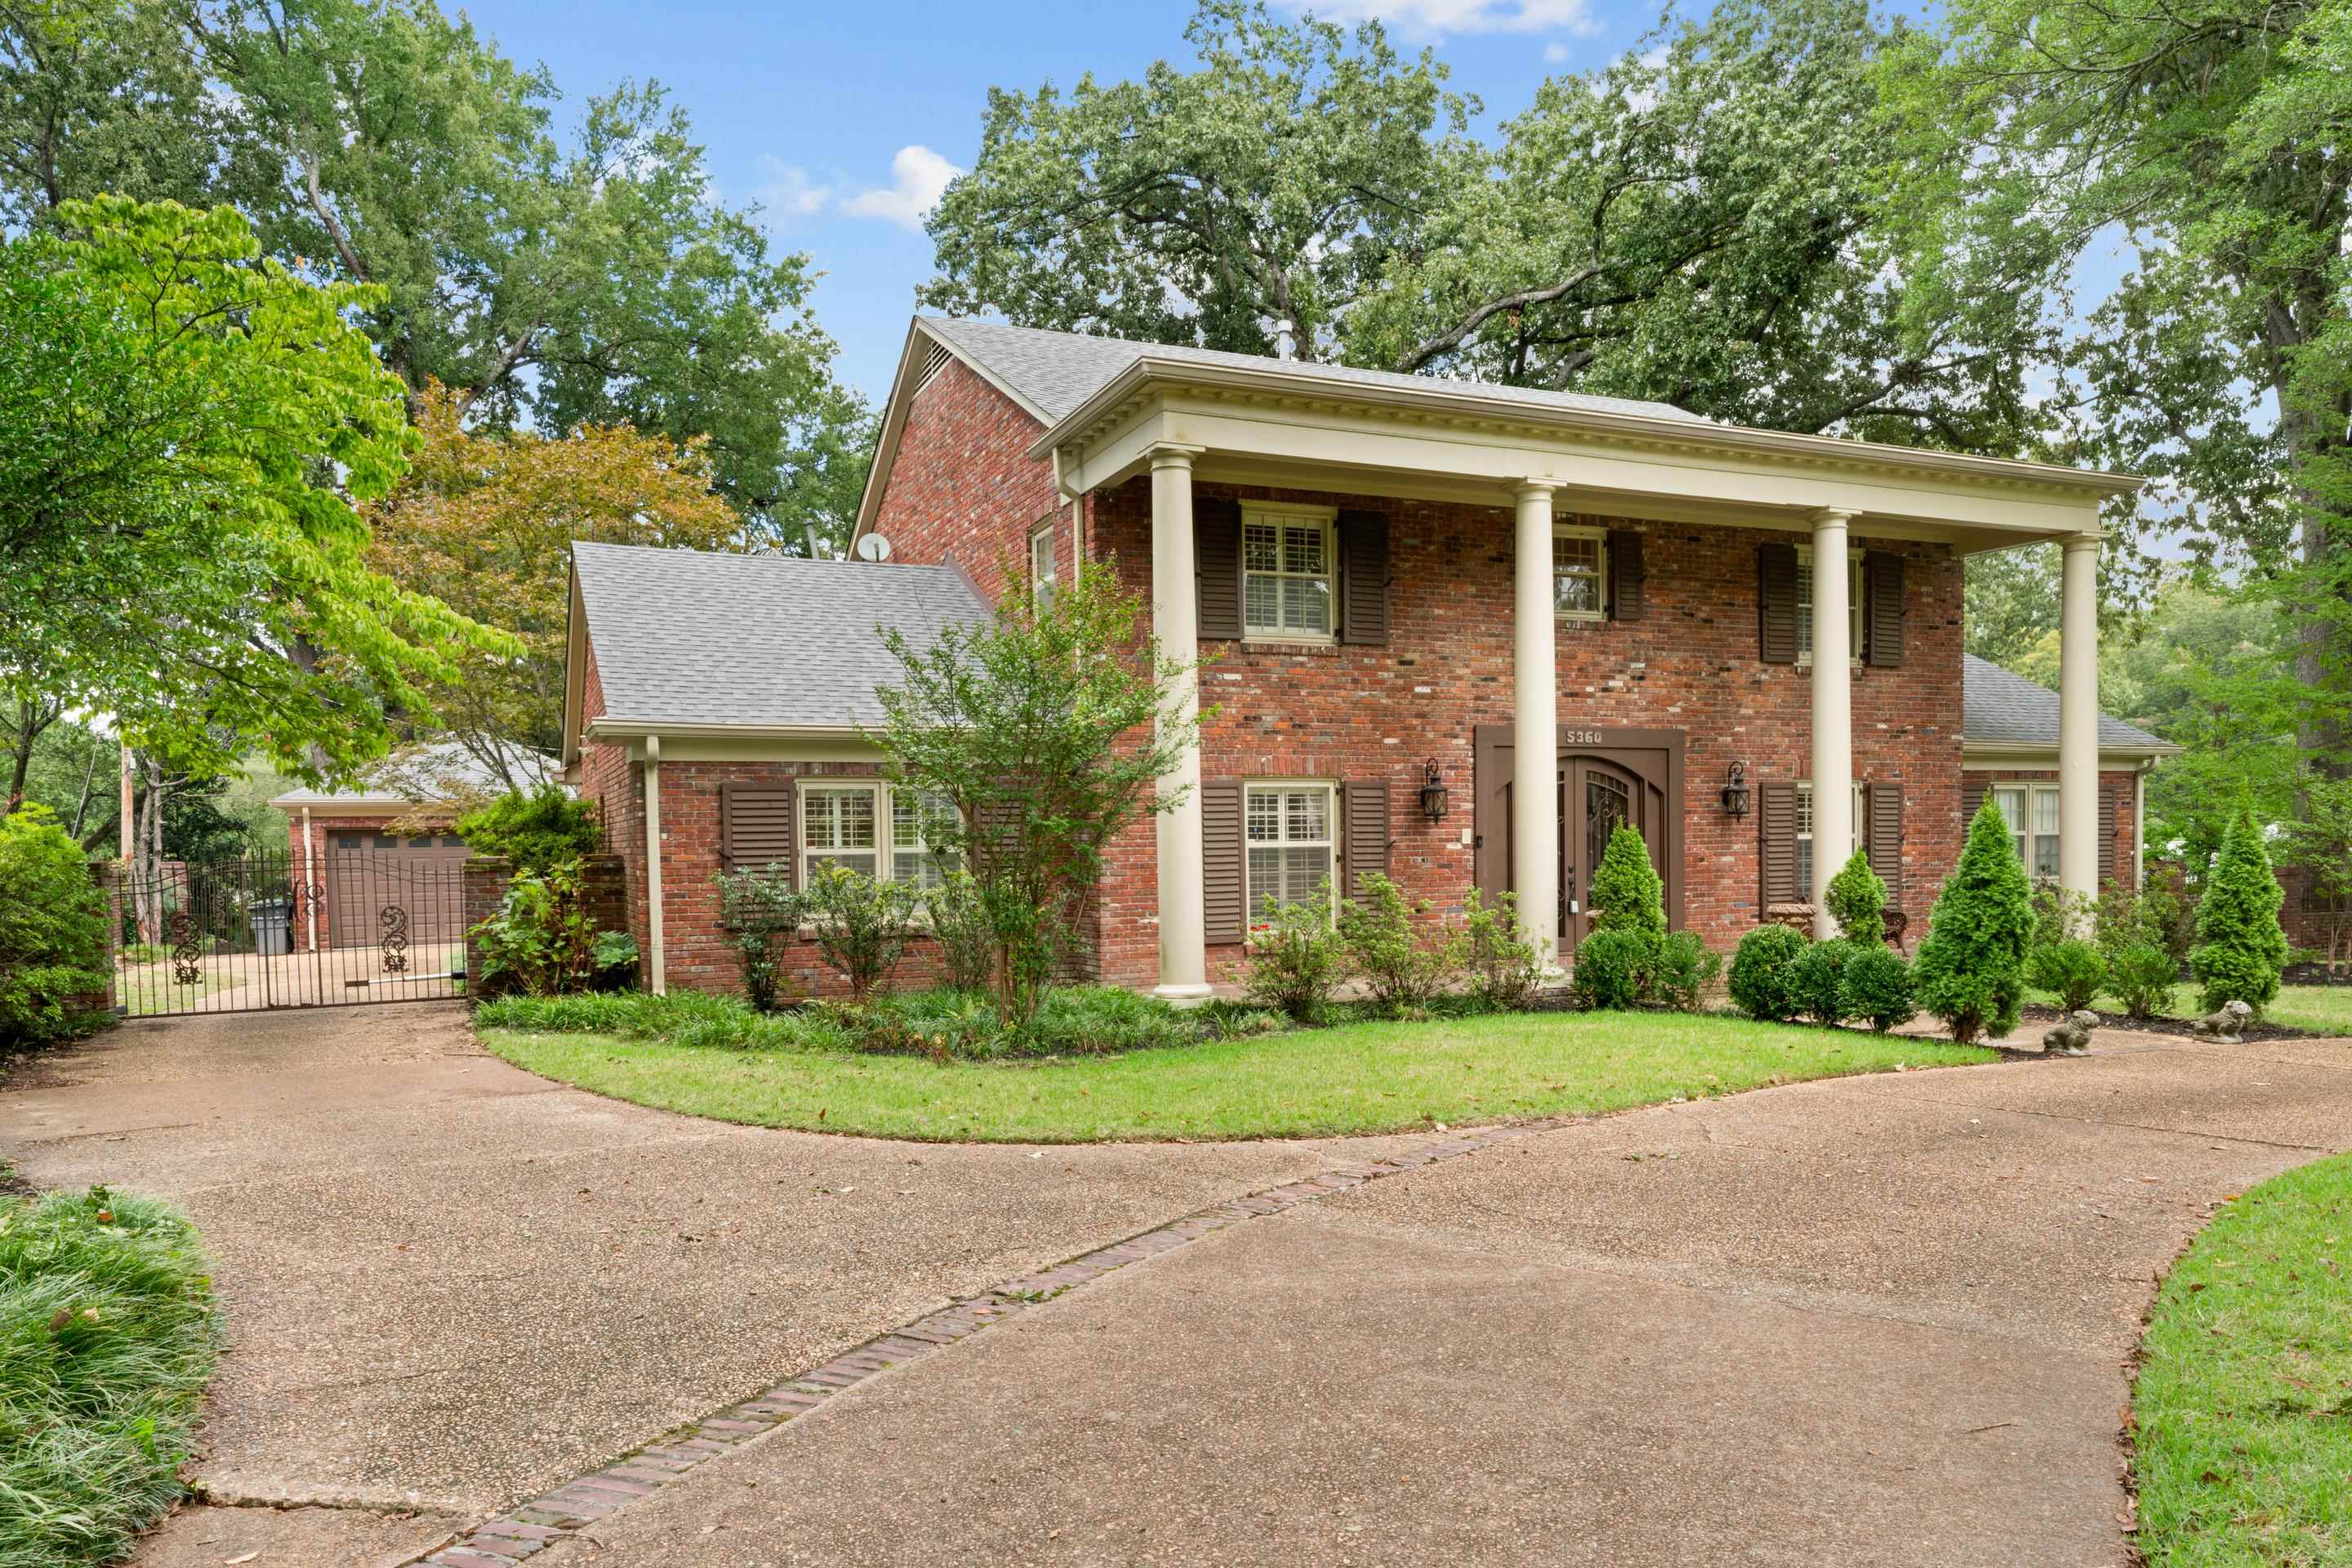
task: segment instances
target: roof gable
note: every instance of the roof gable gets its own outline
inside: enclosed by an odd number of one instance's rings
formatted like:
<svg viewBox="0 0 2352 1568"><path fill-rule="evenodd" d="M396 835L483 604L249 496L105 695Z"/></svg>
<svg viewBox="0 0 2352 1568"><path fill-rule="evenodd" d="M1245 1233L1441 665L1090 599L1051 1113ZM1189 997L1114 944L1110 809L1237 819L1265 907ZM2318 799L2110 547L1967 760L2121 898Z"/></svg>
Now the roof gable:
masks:
<svg viewBox="0 0 2352 1568"><path fill-rule="evenodd" d="M576 542L572 548L575 579L604 699L603 722L657 730L663 726L835 731L884 722L877 688L896 683L901 668L880 639L879 626L897 628L918 649L929 647L946 627L985 622L989 609L957 567L870 563Z"/></svg>

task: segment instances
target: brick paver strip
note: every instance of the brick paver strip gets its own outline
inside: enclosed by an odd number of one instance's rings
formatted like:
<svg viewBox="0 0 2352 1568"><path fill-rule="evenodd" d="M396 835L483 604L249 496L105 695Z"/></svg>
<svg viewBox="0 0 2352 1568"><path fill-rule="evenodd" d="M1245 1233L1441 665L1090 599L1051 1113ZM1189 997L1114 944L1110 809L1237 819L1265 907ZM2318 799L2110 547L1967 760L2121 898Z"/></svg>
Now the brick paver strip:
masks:
<svg viewBox="0 0 2352 1568"><path fill-rule="evenodd" d="M551 1543L603 1520L745 1443L762 1437L844 1389L960 1341L1029 1306L1084 1287L1112 1271L1183 1247L1205 1236L1377 1180L1565 1126L1582 1119L1557 1118L1461 1134L1443 1133L1379 1161L1344 1163L1318 1175L1228 1200L1123 1240L1038 1270L908 1323L751 1397L721 1408L477 1527L467 1538L408 1563L440 1568L511 1568Z"/></svg>

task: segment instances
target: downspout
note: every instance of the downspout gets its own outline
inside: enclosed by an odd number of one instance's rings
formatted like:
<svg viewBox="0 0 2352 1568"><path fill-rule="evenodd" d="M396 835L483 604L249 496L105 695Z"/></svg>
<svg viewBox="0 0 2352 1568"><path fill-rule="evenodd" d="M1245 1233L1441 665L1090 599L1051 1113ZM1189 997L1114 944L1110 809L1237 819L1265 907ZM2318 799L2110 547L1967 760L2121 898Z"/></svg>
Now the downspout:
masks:
<svg viewBox="0 0 2352 1568"><path fill-rule="evenodd" d="M2145 888L2146 840L2146 790L2147 775L2157 763L2154 758L2145 760L2135 773L2135 808L2134 838L2135 845L2134 888L2136 891Z"/></svg>
<svg viewBox="0 0 2352 1568"><path fill-rule="evenodd" d="M314 954L318 952L317 934L318 884L315 878L310 809L306 805L301 808L300 816L303 839L303 879L305 891L300 901L303 907L308 952Z"/></svg>
<svg viewBox="0 0 2352 1568"><path fill-rule="evenodd" d="M659 787L660 745L657 734L645 737L645 773L648 918L648 939L647 974L649 989L655 995L666 994L663 908L662 834L660 823Z"/></svg>

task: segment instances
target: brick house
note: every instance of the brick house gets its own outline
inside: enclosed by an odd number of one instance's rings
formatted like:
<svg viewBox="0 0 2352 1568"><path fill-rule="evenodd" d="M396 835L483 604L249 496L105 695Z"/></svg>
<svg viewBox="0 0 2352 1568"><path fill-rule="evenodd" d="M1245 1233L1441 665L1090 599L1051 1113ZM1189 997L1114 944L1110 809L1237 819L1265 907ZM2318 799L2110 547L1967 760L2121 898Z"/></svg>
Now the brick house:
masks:
<svg viewBox="0 0 2352 1568"><path fill-rule="evenodd" d="M604 805L608 844L629 858L632 918L654 984L733 985L710 879L720 866L842 858L887 875L927 875L919 803L893 799L856 726L878 717L871 689L895 670L872 628L888 623L919 642L1033 580L1050 586L1082 559L1115 563L1171 649L1199 651L1202 742L1172 778L1185 800L1115 843L1087 939L1104 978L1193 998L1230 967L1257 902L1384 870L1413 895L1454 907L1468 886L1515 889L1533 933L1571 952L1590 920L1585 897L1601 843L1620 820L1641 827L1667 888L1670 921L1727 948L1776 906L1809 905L1852 846L1865 849L1916 930L1955 858L1967 812L1993 790L2032 867L2084 892L2137 866L2140 777L2169 748L2096 711L2095 577L2101 500L2137 488L2133 478L1728 426L1659 405L921 317L910 325L856 529L890 545L882 564L575 546L566 728L566 777ZM2063 542L2063 693L1966 658L1961 648L1962 560L1970 552ZM1539 788L1518 788L1518 758L1549 758Z"/></svg>

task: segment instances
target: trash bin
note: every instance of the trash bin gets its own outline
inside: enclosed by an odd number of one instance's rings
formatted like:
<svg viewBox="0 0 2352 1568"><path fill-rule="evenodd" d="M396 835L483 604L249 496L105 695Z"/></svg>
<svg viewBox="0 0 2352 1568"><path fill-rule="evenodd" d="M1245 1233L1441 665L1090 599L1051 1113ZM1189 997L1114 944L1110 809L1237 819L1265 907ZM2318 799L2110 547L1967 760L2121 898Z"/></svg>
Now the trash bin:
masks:
<svg viewBox="0 0 2352 1568"><path fill-rule="evenodd" d="M290 917L292 901L289 898L257 900L248 906L248 918L255 942L255 952L264 956L283 956L291 952Z"/></svg>

